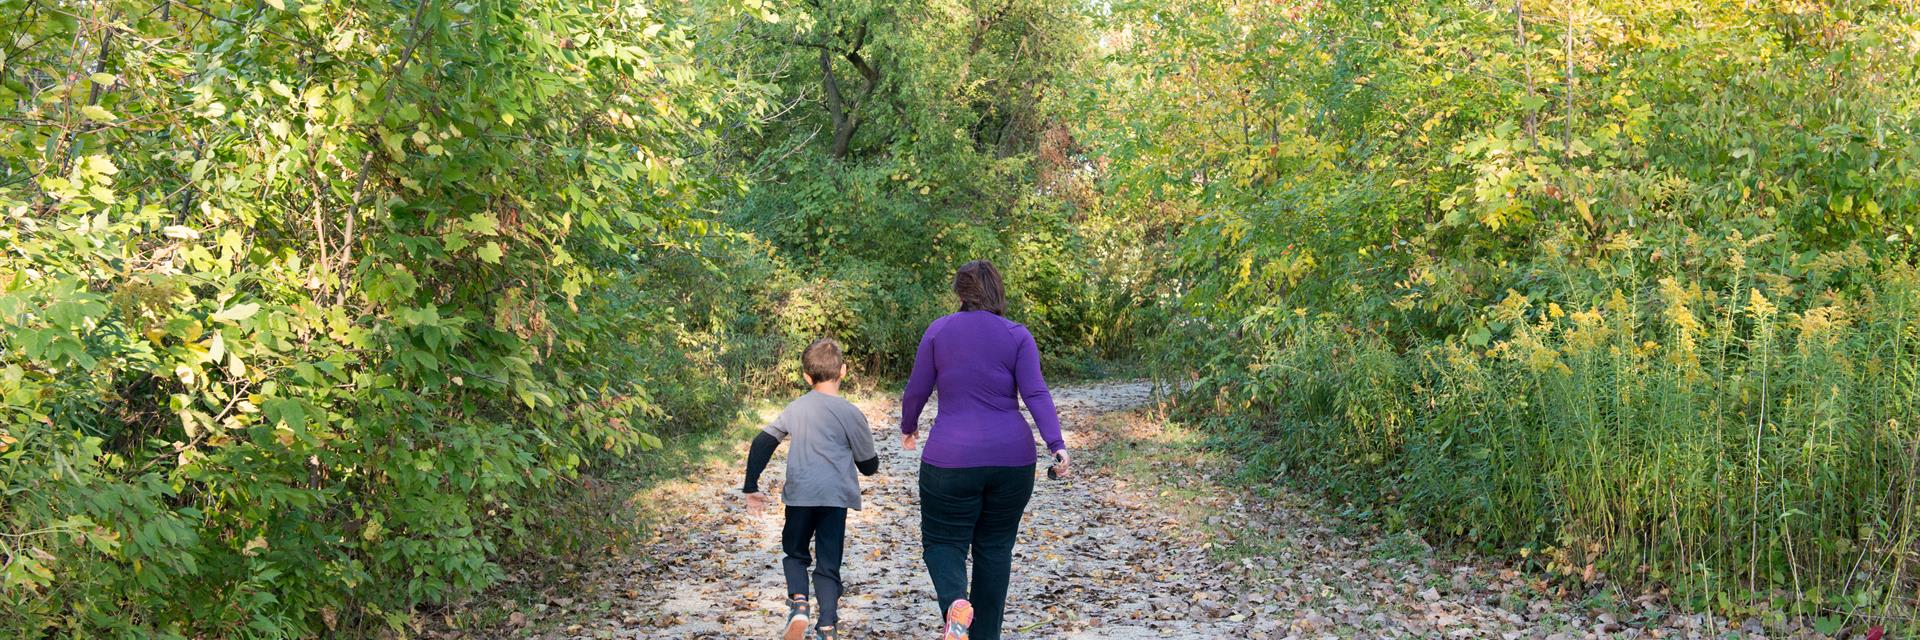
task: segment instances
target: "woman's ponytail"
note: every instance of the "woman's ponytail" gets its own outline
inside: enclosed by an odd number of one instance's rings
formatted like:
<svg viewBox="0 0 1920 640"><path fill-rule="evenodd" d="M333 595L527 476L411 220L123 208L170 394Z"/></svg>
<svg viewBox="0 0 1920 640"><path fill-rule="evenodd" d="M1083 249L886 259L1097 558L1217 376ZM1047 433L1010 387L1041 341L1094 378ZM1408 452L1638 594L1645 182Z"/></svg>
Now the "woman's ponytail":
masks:
<svg viewBox="0 0 1920 640"><path fill-rule="evenodd" d="M1004 315L1005 307L1005 296L1001 276L992 263L987 260L974 260L963 265L955 274L953 286L954 292L961 302L960 311L971 311L982 310L991 312L997 315Z"/></svg>

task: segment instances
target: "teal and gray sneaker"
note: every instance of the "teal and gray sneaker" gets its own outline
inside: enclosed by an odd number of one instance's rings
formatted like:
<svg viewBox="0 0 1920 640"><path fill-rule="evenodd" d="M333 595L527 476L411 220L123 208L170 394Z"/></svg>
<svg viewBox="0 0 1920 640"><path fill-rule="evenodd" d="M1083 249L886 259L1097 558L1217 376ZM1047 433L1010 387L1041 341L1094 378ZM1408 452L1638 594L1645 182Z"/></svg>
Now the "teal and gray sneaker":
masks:
<svg viewBox="0 0 1920 640"><path fill-rule="evenodd" d="M804 640L810 620L808 602L804 596L793 596L787 601L789 611L782 640Z"/></svg>

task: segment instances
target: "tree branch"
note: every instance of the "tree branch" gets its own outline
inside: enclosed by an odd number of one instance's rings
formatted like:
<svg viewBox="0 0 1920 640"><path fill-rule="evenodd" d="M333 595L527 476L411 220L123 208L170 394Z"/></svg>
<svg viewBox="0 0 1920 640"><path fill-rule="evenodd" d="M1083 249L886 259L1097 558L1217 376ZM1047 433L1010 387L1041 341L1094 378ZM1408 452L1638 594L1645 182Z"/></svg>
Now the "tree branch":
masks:
<svg viewBox="0 0 1920 640"><path fill-rule="evenodd" d="M837 53L846 53L845 49L838 48L826 43L809 41L796 38L771 36L760 34L754 34L753 38L769 42L824 50Z"/></svg>
<svg viewBox="0 0 1920 640"><path fill-rule="evenodd" d="M345 269L351 261L355 222L361 203L368 177L372 172L371 164L380 142L370 140L371 144L364 156L343 225L343 243L340 259L340 268ZM421 27L427 7L431 4L430 0L420 0L410 23L414 37L393 67L388 72L380 87L383 109L392 98L392 81L402 74L410 63L418 46L424 42L426 35ZM340 295L344 295L343 287Z"/></svg>

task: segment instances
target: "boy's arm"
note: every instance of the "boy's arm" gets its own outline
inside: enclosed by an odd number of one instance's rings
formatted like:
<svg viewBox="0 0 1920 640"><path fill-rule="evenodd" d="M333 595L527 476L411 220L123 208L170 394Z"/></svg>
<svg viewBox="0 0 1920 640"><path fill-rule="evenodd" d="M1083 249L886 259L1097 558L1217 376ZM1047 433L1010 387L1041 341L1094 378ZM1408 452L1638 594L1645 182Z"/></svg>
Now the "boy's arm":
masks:
<svg viewBox="0 0 1920 640"><path fill-rule="evenodd" d="M856 410L854 414L856 418L856 424L849 435L849 439L856 463L856 467L862 475L871 476L876 474L879 468L879 460L877 451L870 426L862 414Z"/></svg>
<svg viewBox="0 0 1920 640"><path fill-rule="evenodd" d="M779 444L789 434L784 421L787 414L783 413L762 429L762 433L757 434L751 445L747 462L746 475L742 491L748 494L759 493L758 480Z"/></svg>
<svg viewBox="0 0 1920 640"><path fill-rule="evenodd" d="M747 461L745 478L742 489L742 493L751 494L759 492L758 480L771 459L780 442L778 438L764 431L756 435L752 443Z"/></svg>

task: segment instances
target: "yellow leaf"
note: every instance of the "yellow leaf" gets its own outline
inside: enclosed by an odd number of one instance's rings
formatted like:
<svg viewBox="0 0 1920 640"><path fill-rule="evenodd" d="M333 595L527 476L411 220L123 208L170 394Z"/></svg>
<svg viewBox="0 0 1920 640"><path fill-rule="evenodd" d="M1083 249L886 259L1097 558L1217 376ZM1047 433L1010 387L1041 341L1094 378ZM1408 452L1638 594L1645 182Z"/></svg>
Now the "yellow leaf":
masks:
<svg viewBox="0 0 1920 640"><path fill-rule="evenodd" d="M108 122L117 119L115 115L103 108L97 105L86 105L80 109L81 114L85 117L91 120L103 122Z"/></svg>
<svg viewBox="0 0 1920 640"><path fill-rule="evenodd" d="M111 160L111 159L104 155L92 155L85 160L87 169L100 174L109 175L117 174L118 169Z"/></svg>

